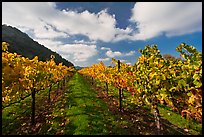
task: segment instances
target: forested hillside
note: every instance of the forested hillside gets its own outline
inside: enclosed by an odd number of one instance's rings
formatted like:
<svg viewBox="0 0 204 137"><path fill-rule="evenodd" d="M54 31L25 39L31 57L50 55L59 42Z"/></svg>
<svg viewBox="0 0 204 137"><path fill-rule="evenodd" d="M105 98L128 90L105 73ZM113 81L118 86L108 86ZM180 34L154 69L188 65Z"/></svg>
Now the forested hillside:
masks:
<svg viewBox="0 0 204 137"><path fill-rule="evenodd" d="M73 63L70 62L63 58L57 53L52 51L44 46L40 44L32 39L26 34L17 29L17 28L5 25L2 25L2 42L6 42L9 43L10 46L8 48L9 52L13 53L15 52L24 56L25 57L29 57L27 58L32 59L36 56L38 56L40 61L45 61L49 59L51 55L54 55L55 57L55 61L57 64L61 62L63 62L63 65L70 66L74 66Z"/></svg>

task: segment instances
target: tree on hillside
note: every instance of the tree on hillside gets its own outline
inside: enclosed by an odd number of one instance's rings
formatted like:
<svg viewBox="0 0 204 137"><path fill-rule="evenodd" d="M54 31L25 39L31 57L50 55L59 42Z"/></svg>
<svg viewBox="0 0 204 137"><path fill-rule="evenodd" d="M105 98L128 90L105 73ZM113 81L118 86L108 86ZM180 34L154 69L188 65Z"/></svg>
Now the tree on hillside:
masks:
<svg viewBox="0 0 204 137"><path fill-rule="evenodd" d="M181 58L177 58L173 56L170 54L164 54L163 57L165 59L169 60L169 61L182 60Z"/></svg>

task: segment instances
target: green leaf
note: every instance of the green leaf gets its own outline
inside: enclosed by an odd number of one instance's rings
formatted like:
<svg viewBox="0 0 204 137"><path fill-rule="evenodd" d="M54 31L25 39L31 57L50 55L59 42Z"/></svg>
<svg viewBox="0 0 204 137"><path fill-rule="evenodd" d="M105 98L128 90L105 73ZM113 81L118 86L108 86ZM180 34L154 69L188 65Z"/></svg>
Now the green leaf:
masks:
<svg viewBox="0 0 204 137"><path fill-rule="evenodd" d="M196 80L193 81L193 82L196 86L199 85L200 85L200 82ZM203 84L201 84L201 85L202 85Z"/></svg>
<svg viewBox="0 0 204 137"><path fill-rule="evenodd" d="M200 76L198 74L194 74L193 77L194 80L199 80L200 78Z"/></svg>
<svg viewBox="0 0 204 137"><path fill-rule="evenodd" d="M159 85L160 84L160 80L159 79L155 81L157 82L154 84Z"/></svg>
<svg viewBox="0 0 204 137"><path fill-rule="evenodd" d="M166 77L163 73L161 76L162 80L166 80Z"/></svg>
<svg viewBox="0 0 204 137"><path fill-rule="evenodd" d="M164 93L160 95L163 97L161 98L166 98L167 96L168 95Z"/></svg>
<svg viewBox="0 0 204 137"><path fill-rule="evenodd" d="M152 104L148 101L148 98L145 98L145 101L147 105L148 105Z"/></svg>
<svg viewBox="0 0 204 137"><path fill-rule="evenodd" d="M168 90L171 91L171 92L176 90L178 88L175 87L173 87Z"/></svg>
<svg viewBox="0 0 204 137"><path fill-rule="evenodd" d="M193 94L190 92L186 94L189 96L191 96Z"/></svg>
<svg viewBox="0 0 204 137"><path fill-rule="evenodd" d="M183 80L179 80L178 85L178 86L182 87L183 85L185 87L186 86L186 82L182 79Z"/></svg>

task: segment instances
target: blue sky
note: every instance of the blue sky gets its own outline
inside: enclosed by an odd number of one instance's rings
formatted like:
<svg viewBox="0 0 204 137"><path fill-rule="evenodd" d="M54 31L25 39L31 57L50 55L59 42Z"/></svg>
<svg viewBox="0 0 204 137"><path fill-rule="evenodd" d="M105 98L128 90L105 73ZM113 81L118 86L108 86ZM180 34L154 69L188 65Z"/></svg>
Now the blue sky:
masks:
<svg viewBox="0 0 204 137"><path fill-rule="evenodd" d="M141 54L138 51L139 48L143 49L145 45L157 44L161 54L170 54L179 58L179 54L175 49L182 41L197 48L198 51L202 51L202 2L136 2L59 2L55 3L21 2L2 2L2 24L6 24L15 27L28 34L32 38L50 49L58 53L62 56L76 65L81 66L88 66L103 61L106 65L110 65L111 58L119 59L124 62L133 65Z"/></svg>

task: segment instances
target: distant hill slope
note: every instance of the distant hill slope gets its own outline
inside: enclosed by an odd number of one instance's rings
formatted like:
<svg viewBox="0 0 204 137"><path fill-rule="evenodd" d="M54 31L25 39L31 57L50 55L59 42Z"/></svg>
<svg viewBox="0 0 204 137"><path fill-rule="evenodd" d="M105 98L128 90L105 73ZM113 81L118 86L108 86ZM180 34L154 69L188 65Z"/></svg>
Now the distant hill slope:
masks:
<svg viewBox="0 0 204 137"><path fill-rule="evenodd" d="M80 70L86 67L75 66L76 71L77 70Z"/></svg>
<svg viewBox="0 0 204 137"><path fill-rule="evenodd" d="M39 60L44 61L50 59L50 56L53 55L55 56L55 61L57 64L62 62L64 64L62 65L71 66L75 66L70 62L61 57L58 53L54 52L42 45L32 39L25 33L24 33L17 29L17 28L5 25L2 25L2 42L4 41L8 43L9 43L10 46L8 48L9 52L13 53L16 52L17 54L21 54L22 56L27 57L30 59L32 59L36 56L38 56Z"/></svg>

